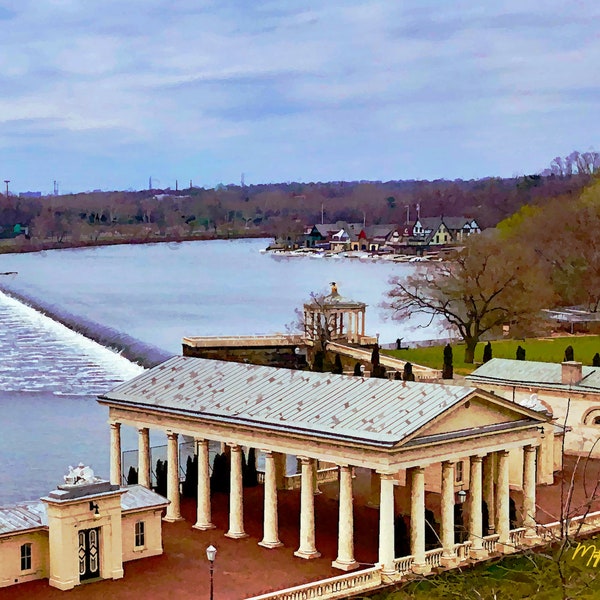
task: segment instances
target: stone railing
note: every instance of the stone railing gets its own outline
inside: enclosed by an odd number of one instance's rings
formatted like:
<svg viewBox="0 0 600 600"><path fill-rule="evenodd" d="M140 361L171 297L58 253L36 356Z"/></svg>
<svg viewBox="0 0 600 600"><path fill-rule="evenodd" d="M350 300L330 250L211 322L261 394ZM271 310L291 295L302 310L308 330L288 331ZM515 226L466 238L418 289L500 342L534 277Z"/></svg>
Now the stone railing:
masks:
<svg viewBox="0 0 600 600"><path fill-rule="evenodd" d="M488 553L492 553L496 552L496 545L499 538L499 534L491 534L493 535L483 536L483 547Z"/></svg>
<svg viewBox="0 0 600 600"><path fill-rule="evenodd" d="M525 536L526 528L522 527L521 528L517 528L509 532L509 541L512 546L518 547L522 545Z"/></svg>
<svg viewBox="0 0 600 600"><path fill-rule="evenodd" d="M461 562L466 561L469 557L469 551L472 545L472 541L467 541L463 543L459 543L454 545L454 551Z"/></svg>
<svg viewBox="0 0 600 600"><path fill-rule="evenodd" d="M600 511L577 516L567 520L565 524L558 521L547 524L538 524L536 527L536 534L541 540L545 542L553 540L560 539L564 530L568 530L568 535L587 534L600 531Z"/></svg>
<svg viewBox="0 0 600 600"><path fill-rule="evenodd" d="M437 548L425 552L425 563L432 568L441 567L441 559L443 552L443 548Z"/></svg>
<svg viewBox="0 0 600 600"><path fill-rule="evenodd" d="M407 574L412 573L412 565L414 561L414 556L410 555L412 556L407 556L395 559L394 562L396 573L403 575Z"/></svg>
<svg viewBox="0 0 600 600"><path fill-rule="evenodd" d="M290 345L302 345L305 341L304 337L300 335L275 334L271 335L239 336L192 336L183 338L183 344L193 347L260 347Z"/></svg>
<svg viewBox="0 0 600 600"><path fill-rule="evenodd" d="M323 469L319 469L317 472L317 483L325 483L337 481L338 477L338 467L330 467ZM284 489L289 490L301 489L301 473L291 475L284 477ZM264 472L260 471L257 474L258 483L264 484Z"/></svg>
<svg viewBox="0 0 600 600"><path fill-rule="evenodd" d="M250 598L249 600L305 600L314 599L331 600L341 598L348 598L349 593L354 594L380 587L382 582L381 573L381 567L377 566L356 572L314 582Z"/></svg>

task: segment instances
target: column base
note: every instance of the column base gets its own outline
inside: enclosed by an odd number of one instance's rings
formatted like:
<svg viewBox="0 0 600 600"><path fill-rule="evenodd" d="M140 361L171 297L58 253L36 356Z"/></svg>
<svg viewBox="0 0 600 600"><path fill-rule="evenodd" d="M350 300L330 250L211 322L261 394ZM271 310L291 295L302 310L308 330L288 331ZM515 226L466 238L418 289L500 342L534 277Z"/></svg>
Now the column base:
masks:
<svg viewBox="0 0 600 600"><path fill-rule="evenodd" d="M308 551L300 550L300 549L294 552L294 556L304 559L315 559L321 557L321 553L315 550L313 551Z"/></svg>
<svg viewBox="0 0 600 600"><path fill-rule="evenodd" d="M372 501L368 501L366 505L367 508L376 509L378 510L380 508L380 504L378 502Z"/></svg>
<svg viewBox="0 0 600 600"><path fill-rule="evenodd" d="M489 557L489 553L483 548L471 548L469 551L469 558L476 560L482 560Z"/></svg>
<svg viewBox="0 0 600 600"><path fill-rule="evenodd" d="M413 563L411 566L411 571L416 574L425 575L431 573L431 566L425 563Z"/></svg>
<svg viewBox="0 0 600 600"><path fill-rule="evenodd" d="M73 580L64 581L56 578L51 577L48 582L50 586L54 587L62 591L73 589L77 585L80 583Z"/></svg>
<svg viewBox="0 0 600 600"><path fill-rule="evenodd" d="M332 567L338 569L345 571L351 571L356 569L360 566L358 562L354 560L352 561L345 561L337 559L334 561L332 561Z"/></svg>
<svg viewBox="0 0 600 600"><path fill-rule="evenodd" d="M192 526L192 528L203 531L214 529L217 527L214 524L210 523L204 523L206 524L201 523L197 523Z"/></svg>
<svg viewBox="0 0 600 600"><path fill-rule="evenodd" d="M226 538L227 537L233 539L242 539L248 537L248 534L244 532L226 532L228 533L224 534Z"/></svg>
<svg viewBox="0 0 600 600"><path fill-rule="evenodd" d="M114 580L119 579L124 577L124 572L123 568L119 568L121 569L116 569L112 571L111 578Z"/></svg>
<svg viewBox="0 0 600 600"><path fill-rule="evenodd" d="M452 555L446 556L441 555L440 560L441 566L445 569L452 569L456 567L460 564L460 560L456 554Z"/></svg>
<svg viewBox="0 0 600 600"><path fill-rule="evenodd" d="M262 540L264 541L262 541L258 542L258 545L266 548L271 549L272 549L284 546L282 545L284 544L280 541L271 542Z"/></svg>
<svg viewBox="0 0 600 600"><path fill-rule="evenodd" d="M183 521L184 519L181 515L177 516L168 516L168 515L162 518L163 521L173 523L171 522L176 522Z"/></svg>

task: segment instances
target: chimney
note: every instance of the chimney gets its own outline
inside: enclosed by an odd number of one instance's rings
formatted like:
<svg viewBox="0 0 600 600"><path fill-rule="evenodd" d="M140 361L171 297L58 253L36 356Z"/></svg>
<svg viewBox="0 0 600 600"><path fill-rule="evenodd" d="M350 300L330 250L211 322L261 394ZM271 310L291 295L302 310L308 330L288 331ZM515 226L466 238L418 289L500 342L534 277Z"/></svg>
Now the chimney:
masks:
<svg viewBox="0 0 600 600"><path fill-rule="evenodd" d="M582 379L582 363L575 361L566 361L561 363L562 370L561 371L561 383L568 385L575 385L579 383Z"/></svg>

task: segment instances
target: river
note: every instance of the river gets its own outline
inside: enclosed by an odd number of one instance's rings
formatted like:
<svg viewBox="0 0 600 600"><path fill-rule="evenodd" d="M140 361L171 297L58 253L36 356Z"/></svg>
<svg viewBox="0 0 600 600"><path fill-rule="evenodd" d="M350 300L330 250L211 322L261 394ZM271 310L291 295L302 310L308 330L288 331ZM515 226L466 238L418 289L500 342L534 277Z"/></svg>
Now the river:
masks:
<svg viewBox="0 0 600 600"><path fill-rule="evenodd" d="M143 368L104 346L126 346L141 359L158 360L181 353L181 337L198 335L245 335L286 331L296 319L295 311L314 292L327 292L330 281L336 281L341 295L367 303L367 334L379 333L382 342L434 338L440 331L414 328L418 324L393 321L379 305L383 301L390 276L410 273L414 266L361 260L299 257L290 258L259 253L269 243L267 239L114 246L0 256L0 272L17 271L16 276L3 276L0 285L9 294L16 294L38 310L0 292L0 504L38 498L55 487L68 467L81 461L92 466L98 475L108 476L109 432L106 409L96 403L96 396L141 372ZM123 427L123 449L137 447L136 432ZM42 312L79 326L88 336L71 331ZM164 440L157 431L151 439L151 444L164 444Z"/></svg>

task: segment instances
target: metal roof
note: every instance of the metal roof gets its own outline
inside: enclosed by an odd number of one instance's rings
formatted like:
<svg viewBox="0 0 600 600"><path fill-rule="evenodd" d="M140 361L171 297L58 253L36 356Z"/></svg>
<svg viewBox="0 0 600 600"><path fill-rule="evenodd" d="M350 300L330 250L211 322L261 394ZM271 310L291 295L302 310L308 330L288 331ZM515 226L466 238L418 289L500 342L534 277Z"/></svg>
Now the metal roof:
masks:
<svg viewBox="0 0 600 600"><path fill-rule="evenodd" d="M116 405L131 405L195 416L204 420L290 431L336 439L351 439L382 446L395 445L474 392L474 388L414 382L394 381L301 371L190 357L177 356L100 396L100 401Z"/></svg>
<svg viewBox="0 0 600 600"><path fill-rule="evenodd" d="M535 386L586 392L600 392L600 367L582 366L582 379L579 383L571 385L562 383L562 364L554 363L493 358L465 378L474 383L502 383L513 385Z"/></svg>
<svg viewBox="0 0 600 600"><path fill-rule="evenodd" d="M13 505L0 507L0 535L14 534L34 529L46 528L48 526L46 506L41 500L21 502ZM125 493L121 495L121 507L123 512L133 512L153 508L162 508L170 502L162 496L140 485L122 486Z"/></svg>

